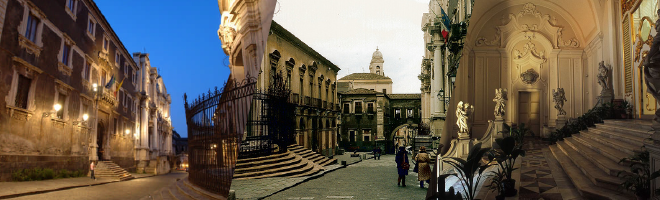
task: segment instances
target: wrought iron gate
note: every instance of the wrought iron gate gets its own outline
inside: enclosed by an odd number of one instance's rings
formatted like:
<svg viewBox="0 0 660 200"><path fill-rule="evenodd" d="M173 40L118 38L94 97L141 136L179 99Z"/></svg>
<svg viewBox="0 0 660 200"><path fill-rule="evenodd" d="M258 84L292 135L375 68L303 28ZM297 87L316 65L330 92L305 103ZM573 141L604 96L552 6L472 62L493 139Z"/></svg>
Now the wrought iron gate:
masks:
<svg viewBox="0 0 660 200"><path fill-rule="evenodd" d="M239 158L245 158L271 155L273 153L277 153L286 152L287 146L293 143L294 139L295 113L295 104L291 102L289 96L291 91L284 82L281 74L277 74L271 84L267 89L257 89L254 94L252 100L250 113L247 125L247 135L241 144Z"/></svg>
<svg viewBox="0 0 660 200"><path fill-rule="evenodd" d="M239 82L231 78L222 89L215 88L215 90L202 95L189 104L185 93L184 96L189 142L189 178L190 182L211 192L227 197L228 195L235 165L238 155L238 150L240 142L247 119L251 98L255 90L256 79L248 77L244 80Z"/></svg>

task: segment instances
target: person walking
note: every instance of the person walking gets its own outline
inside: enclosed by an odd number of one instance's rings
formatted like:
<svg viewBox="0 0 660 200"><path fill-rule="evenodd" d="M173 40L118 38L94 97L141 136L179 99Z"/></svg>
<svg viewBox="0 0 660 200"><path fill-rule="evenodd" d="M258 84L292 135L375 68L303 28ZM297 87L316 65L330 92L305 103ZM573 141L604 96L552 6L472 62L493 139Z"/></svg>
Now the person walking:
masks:
<svg viewBox="0 0 660 200"><path fill-rule="evenodd" d="M382 151L380 147L377 147L376 152L377 150L377 159L380 160L380 157L382 153Z"/></svg>
<svg viewBox="0 0 660 200"><path fill-rule="evenodd" d="M405 176L408 175L409 167L410 167L406 150L403 146L401 146L396 156L395 157L395 162L397 163L398 175L398 181L397 185L401 185L406 188L405 180ZM403 182L403 184L400 183Z"/></svg>
<svg viewBox="0 0 660 200"><path fill-rule="evenodd" d="M92 177L90 178L96 180L94 173L95 165L94 161L91 161L90 167L91 175L90 177Z"/></svg>
<svg viewBox="0 0 660 200"><path fill-rule="evenodd" d="M424 146L420 147L420 151L416 156L414 159L417 163L418 169L418 181L420 181L420 187L424 189L424 180L428 183L430 183L431 172L430 165L431 160L429 155L426 153L426 149Z"/></svg>

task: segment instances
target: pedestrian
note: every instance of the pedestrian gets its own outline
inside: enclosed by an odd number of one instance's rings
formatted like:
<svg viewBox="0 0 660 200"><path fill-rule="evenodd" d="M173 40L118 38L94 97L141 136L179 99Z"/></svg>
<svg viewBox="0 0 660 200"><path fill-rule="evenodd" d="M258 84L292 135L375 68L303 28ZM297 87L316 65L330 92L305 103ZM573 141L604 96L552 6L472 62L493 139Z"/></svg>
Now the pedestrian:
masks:
<svg viewBox="0 0 660 200"><path fill-rule="evenodd" d="M420 187L424 189L424 181L425 181L430 184L431 171L430 166L430 160L431 162L430 156L426 153L426 149L423 145L421 148L420 146L420 151L416 156L414 159L417 163L418 167L418 181L420 181Z"/></svg>
<svg viewBox="0 0 660 200"><path fill-rule="evenodd" d="M407 153L405 149L405 147L401 146L396 156L395 157L395 162L397 163L398 175L398 181L397 185L401 185L406 188L405 180L405 176L408 175L409 167L410 167L408 158ZM403 182L402 184L400 183Z"/></svg>
<svg viewBox="0 0 660 200"><path fill-rule="evenodd" d="M90 167L91 175L90 177L92 177L90 178L96 180L94 173L95 165L94 161L91 161Z"/></svg>
<svg viewBox="0 0 660 200"><path fill-rule="evenodd" d="M377 147L377 157L379 161L380 159L380 157L382 153L382 149L379 147Z"/></svg>

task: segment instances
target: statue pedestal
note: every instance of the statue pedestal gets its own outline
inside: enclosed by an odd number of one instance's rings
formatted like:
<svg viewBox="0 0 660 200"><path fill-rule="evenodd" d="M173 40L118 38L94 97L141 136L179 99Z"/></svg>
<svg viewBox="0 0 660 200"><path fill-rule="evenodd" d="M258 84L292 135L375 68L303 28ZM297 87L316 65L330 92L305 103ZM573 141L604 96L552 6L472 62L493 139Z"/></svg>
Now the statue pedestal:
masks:
<svg viewBox="0 0 660 200"><path fill-rule="evenodd" d="M474 144L474 141L468 138L459 138L457 144L456 158L457 157L464 158L468 155L470 150Z"/></svg>
<svg viewBox="0 0 660 200"><path fill-rule="evenodd" d="M558 115L557 119L556 120L556 126L555 124L556 129L560 129L565 126L566 122L567 122L566 117L565 115Z"/></svg>
<svg viewBox="0 0 660 200"><path fill-rule="evenodd" d="M499 148L499 146L495 141L497 140L495 139L507 137L509 136L509 132L504 133L504 121L503 117L500 116L496 116L495 118L494 125L493 130L494 128L491 138L491 145L493 149L495 149Z"/></svg>
<svg viewBox="0 0 660 200"><path fill-rule="evenodd" d="M602 90L600 96L599 95L600 102L599 100L598 106L601 106L606 103L611 103L613 100L613 92L608 90Z"/></svg>

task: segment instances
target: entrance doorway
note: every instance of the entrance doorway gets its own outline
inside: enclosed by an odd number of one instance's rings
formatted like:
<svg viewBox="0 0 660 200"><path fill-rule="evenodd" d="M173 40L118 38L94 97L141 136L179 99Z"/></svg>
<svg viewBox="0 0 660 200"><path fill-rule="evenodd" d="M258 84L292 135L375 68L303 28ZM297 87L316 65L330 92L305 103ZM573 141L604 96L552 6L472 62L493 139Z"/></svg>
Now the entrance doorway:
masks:
<svg viewBox="0 0 660 200"><path fill-rule="evenodd" d="M518 119L518 125L524 123L529 129L532 133L531 134L535 136L539 136L540 130L540 97L539 92L535 91L534 92L524 91L520 91L519 94Z"/></svg>
<svg viewBox="0 0 660 200"><path fill-rule="evenodd" d="M103 160L104 156L103 158L104 149L103 147L104 141L104 131L105 129L102 123L98 123L97 128L97 142L96 140L97 146L97 152L98 160Z"/></svg>

